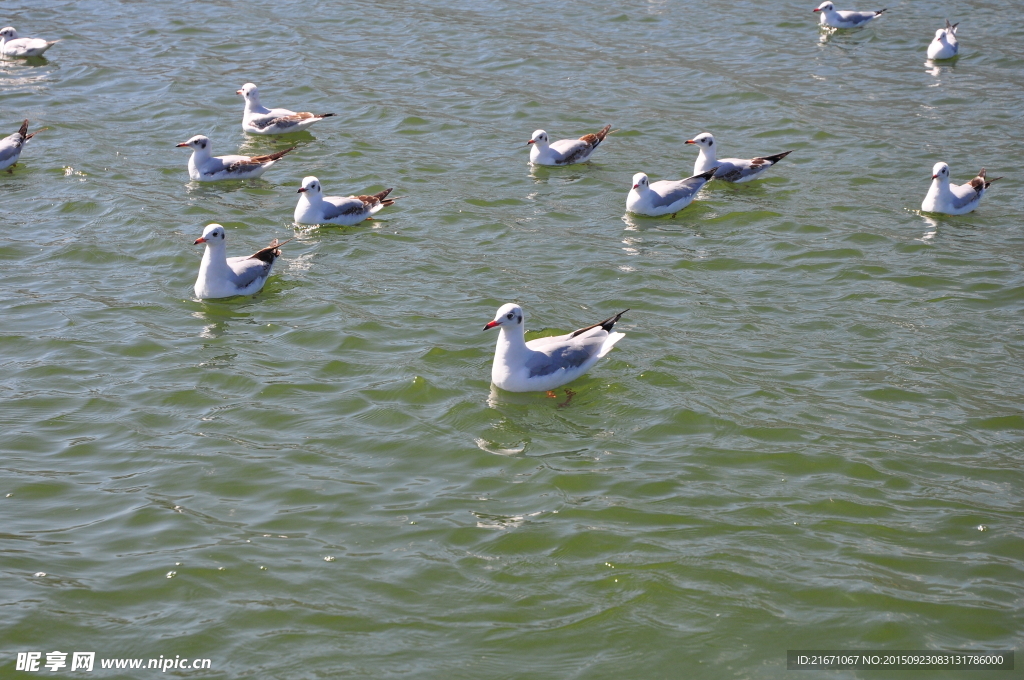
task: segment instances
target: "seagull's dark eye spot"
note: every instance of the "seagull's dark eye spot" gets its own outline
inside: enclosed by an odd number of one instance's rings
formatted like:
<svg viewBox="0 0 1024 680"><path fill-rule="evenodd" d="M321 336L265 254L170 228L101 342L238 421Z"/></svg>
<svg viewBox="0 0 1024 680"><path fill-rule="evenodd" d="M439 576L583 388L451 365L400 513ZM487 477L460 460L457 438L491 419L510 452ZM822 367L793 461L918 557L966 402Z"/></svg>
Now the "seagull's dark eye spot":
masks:
<svg viewBox="0 0 1024 680"><path fill-rule="evenodd" d="M511 312L507 314L507 318L510 319L511 319L514 317L514 313Z"/></svg>

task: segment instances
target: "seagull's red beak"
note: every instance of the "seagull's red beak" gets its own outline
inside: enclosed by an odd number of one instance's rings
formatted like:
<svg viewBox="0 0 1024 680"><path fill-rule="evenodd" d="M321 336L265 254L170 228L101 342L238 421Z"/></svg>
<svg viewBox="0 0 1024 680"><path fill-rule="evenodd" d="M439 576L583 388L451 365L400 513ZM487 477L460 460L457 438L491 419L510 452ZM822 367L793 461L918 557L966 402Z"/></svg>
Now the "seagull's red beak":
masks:
<svg viewBox="0 0 1024 680"><path fill-rule="evenodd" d="M693 140L687 140L686 139L685 144L695 144L697 143Z"/></svg>
<svg viewBox="0 0 1024 680"><path fill-rule="evenodd" d="M815 12L819 12L821 11L820 8L815 8L815 9L811 11Z"/></svg>
<svg viewBox="0 0 1024 680"><path fill-rule="evenodd" d="M243 95L244 94L242 90L240 89L236 91L236 94L241 95Z"/></svg>
<svg viewBox="0 0 1024 680"><path fill-rule="evenodd" d="M527 145L536 143L534 142L536 141L532 139L527 142Z"/></svg>
<svg viewBox="0 0 1024 680"><path fill-rule="evenodd" d="M933 174L931 177L933 180L938 178L938 175Z"/></svg>
<svg viewBox="0 0 1024 680"><path fill-rule="evenodd" d="M188 142L183 142L175 145L177 146L175 147L186 147L188 146Z"/></svg>
<svg viewBox="0 0 1024 680"><path fill-rule="evenodd" d="M199 237L194 241L193 245L202 244L202 243L206 243L206 241L203 237Z"/></svg>
<svg viewBox="0 0 1024 680"><path fill-rule="evenodd" d="M638 189L639 188L639 184L635 184L631 187L634 189Z"/></svg>
<svg viewBox="0 0 1024 680"><path fill-rule="evenodd" d="M308 190L304 187L297 189L297 193L303 193L307 191Z"/></svg>
<svg viewBox="0 0 1024 680"><path fill-rule="evenodd" d="M500 325L500 322L496 321L491 321L484 326L483 330L488 330L495 327Z"/></svg>

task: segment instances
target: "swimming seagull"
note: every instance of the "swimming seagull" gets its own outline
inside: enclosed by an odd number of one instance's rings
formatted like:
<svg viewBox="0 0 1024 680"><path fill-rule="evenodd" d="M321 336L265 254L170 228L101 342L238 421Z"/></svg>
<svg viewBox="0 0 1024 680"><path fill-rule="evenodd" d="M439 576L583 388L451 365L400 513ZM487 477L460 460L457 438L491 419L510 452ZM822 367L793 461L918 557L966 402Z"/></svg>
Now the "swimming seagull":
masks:
<svg viewBox="0 0 1024 680"><path fill-rule="evenodd" d="M820 25L844 29L862 27L888 10L886 9L875 11L836 11L832 2L826 1L812 12L820 12Z"/></svg>
<svg viewBox="0 0 1024 680"><path fill-rule="evenodd" d="M596 133L588 134L576 140L560 140L550 144L548 134L543 130L536 130L527 144L533 145L530 155L530 162L537 165L562 166L586 161L610 132L612 125L607 125Z"/></svg>
<svg viewBox="0 0 1024 680"><path fill-rule="evenodd" d="M392 205L395 201L385 199L393 189L389 188L374 195L363 195L344 197L324 197L319 180L313 176L308 176L303 179L301 188L297 190L300 196L294 212L294 221L300 224L335 224L349 226L371 219L373 215L384 207Z"/></svg>
<svg viewBox="0 0 1024 680"><path fill-rule="evenodd" d="M944 162L938 162L933 167L932 182L920 209L925 212L943 213L953 215L961 215L973 211L978 205L982 196L991 184L1002 177L986 180L986 171L983 167L977 176L968 183L963 185L951 185L949 166Z"/></svg>
<svg viewBox="0 0 1024 680"><path fill-rule="evenodd" d="M499 328L491 376L492 383L501 389L513 392L550 391L583 375L626 334L612 331L613 326L628 309L594 325L583 328L566 335L540 338L525 342L524 310L518 305L509 302L499 308L493 320L484 326L484 330Z"/></svg>
<svg viewBox="0 0 1024 680"><path fill-rule="evenodd" d="M236 155L217 157L211 157L212 148L210 141L205 135L196 135L187 141L177 144L176 147L191 147L194 151L188 162L189 177L195 181L212 181L232 179L245 179L256 178L283 156L297 147L294 147L266 155L252 157Z"/></svg>
<svg viewBox="0 0 1024 680"><path fill-rule="evenodd" d="M19 130L19 131L0 140L0 170L7 168L9 172L13 172L13 166L18 162L24 145L37 134L46 128L42 128L30 134L28 132L28 119L25 119Z"/></svg>
<svg viewBox="0 0 1024 680"><path fill-rule="evenodd" d="M35 38L19 38L15 28L8 26L0 30L0 55L11 57L29 57L40 56L59 40L51 41Z"/></svg>
<svg viewBox="0 0 1024 680"><path fill-rule="evenodd" d="M702 173L713 167L718 167L713 178L719 180L736 183L746 182L757 178L769 168L792 152L788 151L770 156L747 159L730 158L718 160L715 140L712 134L705 132L684 143L696 145L699 149L699 154L694 167L694 175Z"/></svg>
<svg viewBox="0 0 1024 680"><path fill-rule="evenodd" d="M206 244L205 250L194 289L196 296L201 299L221 298L242 295L250 295L259 292L270 275L275 261L281 254L280 247L289 241L280 244L276 238L269 246L248 257L226 257L225 238L225 229L221 224L212 223L205 228L202 236L194 241L194 245Z"/></svg>
<svg viewBox="0 0 1024 680"><path fill-rule="evenodd" d="M258 87L252 83L246 83L243 87L235 92L245 97L245 106L242 125L244 131L254 134L269 135L288 133L300 131L325 118L335 116L335 113L315 114L308 112L296 112L283 108L269 109L261 105Z"/></svg>
<svg viewBox="0 0 1024 680"><path fill-rule="evenodd" d="M633 176L633 185L627 197L627 210L633 213L650 216L658 216L676 213L689 205L698 191L713 177L718 168L714 167L704 172L682 180L649 182L648 176L644 173L638 173Z"/></svg>
<svg viewBox="0 0 1024 680"><path fill-rule="evenodd" d="M955 57L958 53L959 46L956 32L958 24L951 24L947 18L945 28L936 30L934 39L929 45L927 51L927 58L933 60L940 60L949 59Z"/></svg>

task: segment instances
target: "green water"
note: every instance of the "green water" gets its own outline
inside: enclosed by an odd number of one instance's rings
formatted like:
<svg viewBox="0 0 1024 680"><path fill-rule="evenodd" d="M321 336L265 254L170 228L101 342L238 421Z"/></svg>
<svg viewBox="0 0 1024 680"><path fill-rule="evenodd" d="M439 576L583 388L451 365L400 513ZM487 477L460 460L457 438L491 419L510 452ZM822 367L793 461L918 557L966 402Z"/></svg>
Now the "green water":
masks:
<svg viewBox="0 0 1024 680"><path fill-rule="evenodd" d="M1024 36L1014 2L896 2L873 27L823 38L809 2L488 3L472 0L427 2L125 2L6 2L3 23L58 43L44 60L0 62L0 132L45 125L12 174L0 173L5 243L0 252L0 461L0 677L36 677L14 669L17 652L94 651L99 658L208 657L211 670L161 673L181 678L786 678L786 649L1014 649L1024 632L1024 317L1019 159L1024 155ZM573 387L573 400L498 393L488 386L495 337L479 330L506 301L522 303L533 331L566 332L628 307L617 348ZM625 216L625 198L635 171L660 179L690 175L696 152L683 141L713 131L725 156L794 152L756 184L710 186L676 219ZM191 293L202 250L191 243L213 221L226 225L232 255L293 236L263 293L253 297L200 303ZM394 189L399 201L363 227L316 229L290 223L304 175L317 175L329 196ZM299 144L259 181L189 184L181 140L206 133L218 154L268 152ZM939 159L964 183L984 165L999 181L970 216L929 218L916 213ZM340 114L288 138L250 138L241 131L241 84L256 82L267 105ZM610 125L618 129L584 166L530 169L526 139L539 127L557 140ZM925 65L925 46L946 17L960 22L961 56L954 64ZM905 678L900 672L846 671L798 677ZM147 678L159 671L101 671L97 677Z"/></svg>

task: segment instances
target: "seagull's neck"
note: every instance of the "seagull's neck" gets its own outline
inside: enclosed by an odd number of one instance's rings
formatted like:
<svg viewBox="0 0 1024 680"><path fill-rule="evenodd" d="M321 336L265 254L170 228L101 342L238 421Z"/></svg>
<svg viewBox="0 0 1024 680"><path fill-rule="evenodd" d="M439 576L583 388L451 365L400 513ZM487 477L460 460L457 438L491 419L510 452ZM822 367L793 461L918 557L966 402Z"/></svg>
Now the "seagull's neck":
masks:
<svg viewBox="0 0 1024 680"><path fill-rule="evenodd" d="M207 243L200 268L200 278L228 269L225 246L223 242L215 245Z"/></svg>
<svg viewBox="0 0 1024 680"><path fill-rule="evenodd" d="M209 143L205 148L201 147L197 148L193 148L193 154L192 159L197 166L211 157L211 151Z"/></svg>
<svg viewBox="0 0 1024 680"><path fill-rule="evenodd" d="M246 98L245 109L247 113L256 113L261 114L268 113L270 110L262 106L258 95L250 95L250 97Z"/></svg>
<svg viewBox="0 0 1024 680"><path fill-rule="evenodd" d="M507 363L517 357L529 352L525 340L525 330L523 324L521 323L511 328L506 328L503 324L499 330L495 353L495 361L503 363Z"/></svg>
<svg viewBox="0 0 1024 680"><path fill-rule="evenodd" d="M711 164L715 162L717 158L716 154L716 150L714 147L708 148L701 146L699 148L699 155L698 162L705 164Z"/></svg>

